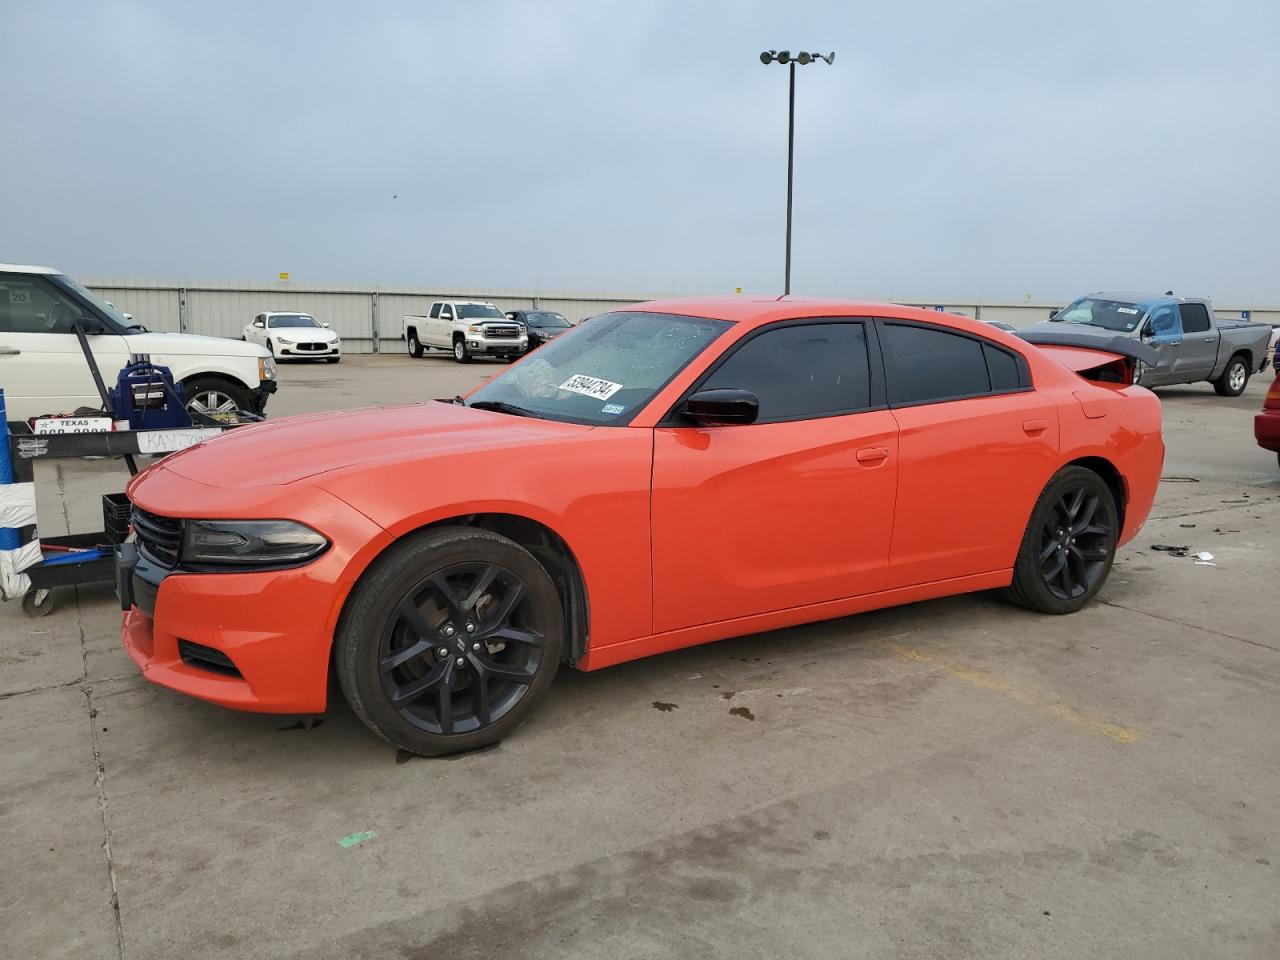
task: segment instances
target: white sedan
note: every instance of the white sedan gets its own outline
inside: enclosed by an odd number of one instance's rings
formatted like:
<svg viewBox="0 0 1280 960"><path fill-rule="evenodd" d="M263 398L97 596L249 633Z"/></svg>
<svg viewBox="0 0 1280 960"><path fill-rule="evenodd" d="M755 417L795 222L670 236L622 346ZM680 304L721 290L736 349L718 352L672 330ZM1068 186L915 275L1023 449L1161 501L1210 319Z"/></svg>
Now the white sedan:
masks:
<svg viewBox="0 0 1280 960"><path fill-rule="evenodd" d="M332 330L327 322L322 323L309 314L294 312L266 312L256 316L252 322L244 328L242 339L247 342L260 344L267 347L275 358L293 358L324 359L331 364L339 362L341 354L341 343L338 334Z"/></svg>

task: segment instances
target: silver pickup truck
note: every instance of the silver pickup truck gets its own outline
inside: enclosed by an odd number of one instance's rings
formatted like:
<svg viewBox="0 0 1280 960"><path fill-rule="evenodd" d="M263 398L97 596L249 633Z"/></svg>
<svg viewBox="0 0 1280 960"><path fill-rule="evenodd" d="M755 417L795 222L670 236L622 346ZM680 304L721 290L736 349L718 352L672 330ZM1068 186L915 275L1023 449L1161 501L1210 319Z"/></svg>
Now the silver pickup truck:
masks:
<svg viewBox="0 0 1280 960"><path fill-rule="evenodd" d="M1147 387L1209 381L1220 396L1240 396L1252 374L1265 370L1269 362L1268 349L1272 329L1267 324L1216 319L1209 299L1146 294L1101 292L1085 295L1051 316L1051 321L1025 329L1033 331L1062 330L1066 324L1074 331L1106 337L1125 336L1139 339L1154 348L1159 360L1142 368L1138 382Z"/></svg>

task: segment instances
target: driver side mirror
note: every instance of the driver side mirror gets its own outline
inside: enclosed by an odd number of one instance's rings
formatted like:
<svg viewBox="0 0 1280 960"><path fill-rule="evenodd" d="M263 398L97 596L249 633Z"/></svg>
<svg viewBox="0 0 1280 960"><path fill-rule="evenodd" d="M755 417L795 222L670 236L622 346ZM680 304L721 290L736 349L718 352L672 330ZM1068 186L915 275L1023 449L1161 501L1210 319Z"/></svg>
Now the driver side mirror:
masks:
<svg viewBox="0 0 1280 960"><path fill-rule="evenodd" d="M759 401L755 394L746 390L731 388L701 390L690 396L682 405L679 412L681 416L701 426L747 425L756 421L759 411Z"/></svg>
<svg viewBox="0 0 1280 960"><path fill-rule="evenodd" d="M326 329L332 328L330 322L321 322L321 326Z"/></svg>
<svg viewBox="0 0 1280 960"><path fill-rule="evenodd" d="M1051 309L1048 316L1049 321L1056 321L1061 310L1055 309Z"/></svg>
<svg viewBox="0 0 1280 960"><path fill-rule="evenodd" d="M253 326L259 328L265 328L265 321L260 320L256 320L253 322Z"/></svg>

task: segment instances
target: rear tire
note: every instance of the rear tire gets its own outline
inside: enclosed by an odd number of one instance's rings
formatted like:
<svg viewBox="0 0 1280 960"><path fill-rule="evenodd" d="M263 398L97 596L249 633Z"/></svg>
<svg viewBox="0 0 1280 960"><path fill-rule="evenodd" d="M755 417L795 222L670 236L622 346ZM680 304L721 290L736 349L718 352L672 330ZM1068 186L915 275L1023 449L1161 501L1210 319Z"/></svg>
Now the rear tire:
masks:
<svg viewBox="0 0 1280 960"><path fill-rule="evenodd" d="M467 363L471 362L472 356L466 345L465 340L461 337L454 339L453 350L455 361L461 363Z"/></svg>
<svg viewBox="0 0 1280 960"><path fill-rule="evenodd" d="M419 532L394 545L359 582L343 614L335 640L335 664L339 683L354 712L375 733L401 749L430 756L462 752L493 744L516 730L551 685L564 649L564 628L561 601L549 573L526 549L497 533L468 527L446 527Z"/></svg>
<svg viewBox="0 0 1280 960"><path fill-rule="evenodd" d="M418 339L416 331L411 330L407 335L406 339L408 352L412 358L422 358L424 351L423 345Z"/></svg>
<svg viewBox="0 0 1280 960"><path fill-rule="evenodd" d="M1118 512L1111 489L1099 475L1083 466L1071 465L1063 468L1049 481L1035 505L1015 561L1013 582L1006 590L1007 599L1026 608L1049 614L1066 614L1078 611L1095 596L1107 579L1112 565L1120 529Z"/></svg>
<svg viewBox="0 0 1280 960"><path fill-rule="evenodd" d="M1220 396L1233 397L1241 395L1244 391L1250 378L1250 368L1243 355L1236 355L1231 358L1226 368L1217 380L1213 382L1215 392Z"/></svg>

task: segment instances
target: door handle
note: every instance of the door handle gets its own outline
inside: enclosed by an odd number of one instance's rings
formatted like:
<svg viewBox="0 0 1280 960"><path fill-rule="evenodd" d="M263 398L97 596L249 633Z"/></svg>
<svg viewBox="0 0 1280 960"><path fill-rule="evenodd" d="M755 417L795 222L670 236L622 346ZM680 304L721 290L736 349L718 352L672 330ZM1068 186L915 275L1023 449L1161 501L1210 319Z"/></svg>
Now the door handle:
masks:
<svg viewBox="0 0 1280 960"><path fill-rule="evenodd" d="M21 354L21 350L12 347L0 346L0 356L12 356Z"/></svg>
<svg viewBox="0 0 1280 960"><path fill-rule="evenodd" d="M856 454L856 458L858 462L863 464L872 465L885 461L889 455L888 449L881 447L869 447L858 450Z"/></svg>
<svg viewBox="0 0 1280 960"><path fill-rule="evenodd" d="M1213 342L1214 338L1211 336L1201 338L1203 342L1208 343Z"/></svg>
<svg viewBox="0 0 1280 960"><path fill-rule="evenodd" d="M1048 426L1048 421L1043 419L1028 419L1023 421L1022 428L1027 435L1032 436L1038 436L1047 430Z"/></svg>

